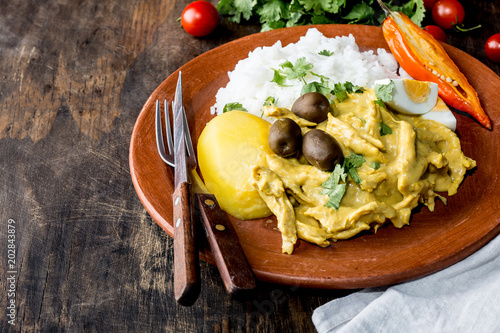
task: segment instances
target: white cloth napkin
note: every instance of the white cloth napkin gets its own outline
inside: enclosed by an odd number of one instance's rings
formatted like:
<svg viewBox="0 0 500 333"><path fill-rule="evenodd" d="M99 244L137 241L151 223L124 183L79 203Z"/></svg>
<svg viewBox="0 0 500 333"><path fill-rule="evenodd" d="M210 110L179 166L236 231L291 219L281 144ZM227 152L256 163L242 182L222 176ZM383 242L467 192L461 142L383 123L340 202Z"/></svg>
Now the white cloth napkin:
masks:
<svg viewBox="0 0 500 333"><path fill-rule="evenodd" d="M315 310L312 317L313 322L319 333L332 332L437 332L441 333L452 332L500 332L500 236L498 236L477 252L458 263L431 275L412 281L384 288L369 288L329 302Z"/></svg>

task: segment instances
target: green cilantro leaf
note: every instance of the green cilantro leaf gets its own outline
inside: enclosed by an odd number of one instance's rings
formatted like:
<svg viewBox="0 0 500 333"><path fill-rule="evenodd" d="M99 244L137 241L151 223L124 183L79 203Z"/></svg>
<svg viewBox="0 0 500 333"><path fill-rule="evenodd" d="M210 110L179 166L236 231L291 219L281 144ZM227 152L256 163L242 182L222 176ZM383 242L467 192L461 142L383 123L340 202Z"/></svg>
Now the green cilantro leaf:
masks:
<svg viewBox="0 0 500 333"><path fill-rule="evenodd" d="M365 91L366 90L362 87L355 85L348 81L347 80L344 84L345 88L346 88L347 92L352 93L361 93Z"/></svg>
<svg viewBox="0 0 500 333"><path fill-rule="evenodd" d="M352 11L345 16L343 18L347 20L351 23L368 23L373 24L373 19L375 12L375 10L367 4L362 2L358 4L353 7Z"/></svg>
<svg viewBox="0 0 500 333"><path fill-rule="evenodd" d="M345 8L346 4L346 0L331 0L329 1L321 1L322 8L326 11L325 12L336 14L340 13L342 8Z"/></svg>
<svg viewBox="0 0 500 333"><path fill-rule="evenodd" d="M370 167L375 170L378 170L380 168L381 164L378 162L373 161L373 162L370 163Z"/></svg>
<svg viewBox="0 0 500 333"><path fill-rule="evenodd" d="M331 89L327 86L319 82L313 81L303 86L301 90L301 95L302 95L309 92L317 92L321 93L326 96L327 94L331 93Z"/></svg>
<svg viewBox="0 0 500 333"><path fill-rule="evenodd" d="M217 5L218 12L229 17L229 21L237 23L240 23L242 16L244 20L248 20L254 15L254 11L259 1L255 0L250 1L244 0L221 0Z"/></svg>
<svg viewBox="0 0 500 333"><path fill-rule="evenodd" d="M288 79L301 79L308 74L309 70L313 69L313 64L306 61L305 57L303 57L296 60L295 64L292 65L290 61L287 61L280 65L283 69L284 74L286 75Z"/></svg>
<svg viewBox="0 0 500 333"><path fill-rule="evenodd" d="M310 74L312 74L312 75L320 78L322 82L323 83L324 83L329 80L329 78L323 75L315 73L311 71Z"/></svg>
<svg viewBox="0 0 500 333"><path fill-rule="evenodd" d="M325 56L327 56L328 57L333 55L335 53L331 51L324 49L326 50L323 50L317 53L320 55Z"/></svg>
<svg viewBox="0 0 500 333"><path fill-rule="evenodd" d="M345 172L343 167L339 164L337 164L334 169L327 181L326 181L321 185L324 189L321 193L329 196L329 200L324 206L333 208L338 209L341 201L346 191L346 184L345 182L347 175ZM344 183L340 183L341 179Z"/></svg>
<svg viewBox="0 0 500 333"><path fill-rule="evenodd" d="M270 97L267 97L263 105L264 106L268 106L275 105L277 100L272 96L268 96Z"/></svg>
<svg viewBox="0 0 500 333"><path fill-rule="evenodd" d="M225 105L223 109L223 113L225 113L234 110L247 111L242 105L241 103L233 102L234 103L229 103L225 104Z"/></svg>
<svg viewBox="0 0 500 333"><path fill-rule="evenodd" d="M339 102L341 102L347 99L348 99L348 97L347 93L361 93L365 91L364 88L354 85L351 82L347 81L344 83L337 83L333 84L329 82L324 82L325 86L329 87L330 91L330 93L335 94Z"/></svg>
<svg viewBox="0 0 500 333"><path fill-rule="evenodd" d="M288 86L285 84L287 79L285 75L283 75L281 71L274 69L273 68L274 74L273 79L270 81L277 83L279 87L280 85L281 87Z"/></svg>
<svg viewBox="0 0 500 333"><path fill-rule="evenodd" d="M366 160L363 156L358 154L352 153L352 154L345 158L344 157L344 161L343 166L349 175L356 183L361 184L361 180L356 170L356 168L360 167Z"/></svg>
<svg viewBox="0 0 500 333"><path fill-rule="evenodd" d="M375 94L378 99L383 101L386 102L392 101L392 92L395 86L395 84L392 80L387 84L376 84L374 88Z"/></svg>
<svg viewBox="0 0 500 333"><path fill-rule="evenodd" d="M408 1L401 6L401 10L400 11L404 13L406 15L415 23L420 26L425 16L425 11L426 13L425 7L423 1L413 0L409 1Z"/></svg>
<svg viewBox="0 0 500 333"><path fill-rule="evenodd" d="M387 125L383 123L380 123L379 129L380 131L380 135L382 136L390 134L392 134L392 129Z"/></svg>
<svg viewBox="0 0 500 333"><path fill-rule="evenodd" d="M322 194L328 194L329 199L325 206L338 209L341 201L346 191L346 183L347 175L349 175L356 183L361 184L361 180L356 170L359 167L367 160L361 155L353 153L349 156L344 158L344 162L343 165L337 164L327 180L321 185L323 188ZM341 180L344 183L340 183Z"/></svg>
<svg viewBox="0 0 500 333"><path fill-rule="evenodd" d="M287 60L279 65L281 66L279 67L286 68L293 68L293 64L288 60Z"/></svg>
<svg viewBox="0 0 500 333"><path fill-rule="evenodd" d="M358 184L361 184L361 179L355 168L350 168L348 171L349 176Z"/></svg>
<svg viewBox="0 0 500 333"><path fill-rule="evenodd" d="M281 70L273 69L274 73L273 79L270 81L276 83L280 86L286 86L285 82L288 80L301 79L305 83L304 77L308 74L313 67L312 63L307 62L305 56L296 60L295 64L293 64L288 60L280 64Z"/></svg>
<svg viewBox="0 0 500 333"><path fill-rule="evenodd" d="M384 102L380 99L376 99L378 100L374 100L374 103L380 107L385 107L385 106Z"/></svg>
<svg viewBox="0 0 500 333"><path fill-rule="evenodd" d="M299 0L299 2L304 8L304 10L313 12L317 15L322 15L324 12L323 7L322 9L321 2L323 1L313 0Z"/></svg>
<svg viewBox="0 0 500 333"><path fill-rule="evenodd" d="M361 155L354 153L353 153L346 158L345 158L344 162L344 166L348 168L355 168L359 167L366 161L364 157Z"/></svg>
<svg viewBox="0 0 500 333"><path fill-rule="evenodd" d="M348 98L347 94L347 90L344 84L340 83L336 83L334 86L334 87L333 91L339 101L340 102L341 102Z"/></svg>
<svg viewBox="0 0 500 333"><path fill-rule="evenodd" d="M260 22L275 22L279 21L283 18L288 18L288 11L283 1L274 0L272 1L268 1L263 4L261 8L257 10L257 14L260 15Z"/></svg>

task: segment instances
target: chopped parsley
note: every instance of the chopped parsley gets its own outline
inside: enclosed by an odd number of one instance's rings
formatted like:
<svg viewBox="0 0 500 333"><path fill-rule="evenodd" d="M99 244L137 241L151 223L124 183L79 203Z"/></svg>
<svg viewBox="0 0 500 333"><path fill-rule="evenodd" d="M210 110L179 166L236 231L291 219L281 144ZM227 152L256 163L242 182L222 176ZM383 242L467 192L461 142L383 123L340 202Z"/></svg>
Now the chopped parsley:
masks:
<svg viewBox="0 0 500 333"><path fill-rule="evenodd" d="M326 181L321 185L324 189L321 193L329 196L329 200L324 206L333 208L338 209L341 201L346 191L346 183L345 183L347 175L344 170L344 167L339 164L337 164L334 170L331 174L327 181ZM341 179L344 183L339 183Z"/></svg>
<svg viewBox="0 0 500 333"><path fill-rule="evenodd" d="M352 154L344 159L344 163L343 164L344 168L352 179L358 184L361 184L361 180L356 170L356 168L360 167L366 160L363 156L358 154L352 153Z"/></svg>
<svg viewBox="0 0 500 333"><path fill-rule="evenodd" d="M340 83L335 83L333 91L333 94L335 94L340 103L341 102L348 98L347 91L347 90L344 84Z"/></svg>
<svg viewBox="0 0 500 333"><path fill-rule="evenodd" d="M306 61L305 56L296 60L295 64L293 64L288 60L280 64L281 69L274 69L274 76L272 82L276 82L280 86L285 86L286 80L300 79L305 83L304 77L306 76L313 67L313 64Z"/></svg>
<svg viewBox="0 0 500 333"><path fill-rule="evenodd" d="M263 105L266 106L268 106L275 105L277 101L273 96L268 96L270 97L267 97Z"/></svg>
<svg viewBox="0 0 500 333"><path fill-rule="evenodd" d="M362 156L354 153L344 159L343 165L337 164L327 180L322 184L323 190L321 193L329 196L329 201L324 205L338 210L341 201L346 191L346 181L348 174L356 183L361 184L361 180L356 170L359 167L367 160Z"/></svg>
<svg viewBox="0 0 500 333"><path fill-rule="evenodd" d="M392 134L392 129L387 125L382 122L379 127L380 133L381 136L388 135L388 134Z"/></svg>
<svg viewBox="0 0 500 333"><path fill-rule="evenodd" d="M364 88L354 85L351 82L347 81L344 83L336 83L334 86L333 92L337 97L340 103L341 102L348 98L347 92L348 93L360 93L364 92Z"/></svg>
<svg viewBox="0 0 500 333"><path fill-rule="evenodd" d="M347 92L352 93L361 93L365 91L366 90L362 87L355 85L348 81L347 80L344 84L345 88L346 88Z"/></svg>
<svg viewBox="0 0 500 333"><path fill-rule="evenodd" d="M324 83L327 82L322 80L322 82L318 82L314 81L307 84L302 87L301 91L301 95L302 95L309 92L317 92L321 93L326 96L327 94L331 93L331 89Z"/></svg>
<svg viewBox="0 0 500 333"><path fill-rule="evenodd" d="M275 82L278 86L283 87L288 86L284 83L286 83L287 77L279 70L273 69L274 73L273 80L272 78L271 82Z"/></svg>
<svg viewBox="0 0 500 333"><path fill-rule="evenodd" d="M381 164L378 162L373 161L373 162L370 163L370 167L375 170L378 170L380 168Z"/></svg>
<svg viewBox="0 0 500 333"><path fill-rule="evenodd" d="M223 109L223 113L225 113L234 110L247 111L242 105L241 103L233 102L234 103L229 103L225 104L225 105Z"/></svg>
<svg viewBox="0 0 500 333"><path fill-rule="evenodd" d="M324 49L326 50L323 50L317 53L320 55L325 56L327 56L328 57L333 55L334 53L335 52L331 51Z"/></svg>
<svg viewBox="0 0 500 333"><path fill-rule="evenodd" d="M376 84L374 88L374 91L377 98L385 102L393 101L392 100L392 92L395 86L395 84L391 79L388 84Z"/></svg>
<svg viewBox="0 0 500 333"><path fill-rule="evenodd" d="M361 93L365 91L364 88L354 85L351 82L347 81L343 83L333 83L323 76L315 75L320 77L320 82L315 81L308 83L303 86L301 90L301 95L310 92L319 92L326 96L329 94L335 95L340 102L341 102L348 98L347 93Z"/></svg>
<svg viewBox="0 0 500 333"><path fill-rule="evenodd" d="M384 102L380 99L376 99L378 100L374 100L374 103L380 107L385 107L385 106Z"/></svg>
<svg viewBox="0 0 500 333"><path fill-rule="evenodd" d="M386 107L385 106L384 102L388 102L393 100L392 92L395 86L395 84L392 80L387 84L376 84L374 88L374 90L375 94L378 99L374 101L375 103L376 104L382 107Z"/></svg>

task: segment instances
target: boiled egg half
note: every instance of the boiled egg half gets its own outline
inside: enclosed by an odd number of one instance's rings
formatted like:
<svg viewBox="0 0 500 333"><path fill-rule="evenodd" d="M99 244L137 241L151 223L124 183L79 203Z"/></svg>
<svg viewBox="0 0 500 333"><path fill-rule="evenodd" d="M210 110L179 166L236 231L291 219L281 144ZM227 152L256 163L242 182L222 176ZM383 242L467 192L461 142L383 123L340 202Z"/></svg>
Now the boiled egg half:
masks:
<svg viewBox="0 0 500 333"><path fill-rule="evenodd" d="M386 79L374 82L377 85L386 86L390 85L392 80L393 86L389 93L393 97L384 103L400 113L409 114L424 114L430 111L436 104L438 95L438 86L436 83L430 82L407 79Z"/></svg>
<svg viewBox="0 0 500 333"><path fill-rule="evenodd" d="M456 129L456 119L454 115L443 100L438 97L436 105L429 112L422 115L422 118L432 120L439 122L449 128L450 130L455 131Z"/></svg>
<svg viewBox="0 0 500 333"><path fill-rule="evenodd" d="M426 119L436 120L454 131L456 128L456 119L445 103L438 97L438 85L433 82L421 81L409 79L386 79L375 81L375 85L386 86L391 85L391 80L393 83L392 90L388 93L393 97L388 101L383 102L392 109L402 114L415 115L421 115Z"/></svg>

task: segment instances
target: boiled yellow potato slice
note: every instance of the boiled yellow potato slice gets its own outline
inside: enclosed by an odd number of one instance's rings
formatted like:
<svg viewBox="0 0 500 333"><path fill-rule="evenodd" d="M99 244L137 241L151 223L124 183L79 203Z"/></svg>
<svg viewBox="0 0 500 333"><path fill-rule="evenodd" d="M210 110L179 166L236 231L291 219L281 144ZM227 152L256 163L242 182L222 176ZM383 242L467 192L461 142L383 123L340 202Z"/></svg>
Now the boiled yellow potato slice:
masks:
<svg viewBox="0 0 500 333"><path fill-rule="evenodd" d="M257 165L266 166L266 155L273 154L268 144L268 138L270 123L258 117L243 111L230 111L214 117L206 126L199 137L197 149L200 170L209 191L215 195L222 209L233 216L243 220L259 218L271 215L269 208L251 184L252 166Z"/></svg>

